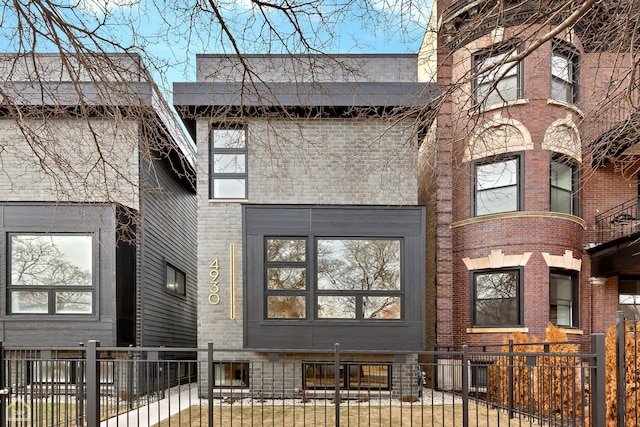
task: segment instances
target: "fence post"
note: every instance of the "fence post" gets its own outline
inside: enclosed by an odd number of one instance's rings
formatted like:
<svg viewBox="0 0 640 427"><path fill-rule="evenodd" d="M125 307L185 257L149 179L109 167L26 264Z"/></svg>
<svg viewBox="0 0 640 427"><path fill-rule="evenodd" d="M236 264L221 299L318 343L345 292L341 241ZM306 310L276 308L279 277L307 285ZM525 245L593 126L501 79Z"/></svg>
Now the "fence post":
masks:
<svg viewBox="0 0 640 427"><path fill-rule="evenodd" d="M509 419L513 419L515 417L514 406L514 360L513 351L514 353L513 339L510 339L508 344L509 346L508 366L507 375L508 375L507 382L507 389L508 396L507 394L508 415Z"/></svg>
<svg viewBox="0 0 640 427"><path fill-rule="evenodd" d="M335 397L334 399L335 403L335 426L338 427L340 426L340 354L339 343L334 343L334 370L335 392Z"/></svg>
<svg viewBox="0 0 640 427"><path fill-rule="evenodd" d="M462 388L463 410L463 427L468 427L469 425L469 366L468 347L467 343L462 346Z"/></svg>
<svg viewBox="0 0 640 427"><path fill-rule="evenodd" d="M207 358L207 379L208 377L207 386L208 412L208 427L213 427L213 416L214 418L213 409L214 409L213 402L214 371L213 366L213 343L209 341L208 345Z"/></svg>
<svg viewBox="0 0 640 427"><path fill-rule="evenodd" d="M87 342L86 359L86 379L87 389L86 396L87 400L86 417L87 427L97 427L100 425L99 410L99 371L98 354L97 350L100 344L99 341L91 340Z"/></svg>
<svg viewBox="0 0 640 427"><path fill-rule="evenodd" d="M84 421L85 415L85 394L84 390L85 384L84 374L85 370L84 363L80 357L77 364L77 375L76 384L77 398L76 409L77 413L78 425L82 426L86 423ZM84 343L79 343L79 347L84 347Z"/></svg>
<svg viewBox="0 0 640 427"><path fill-rule="evenodd" d="M617 425L622 426L626 426L626 328L624 314L622 311L618 311L616 318L616 363L617 367L616 372L616 381L617 385L616 389L617 407Z"/></svg>
<svg viewBox="0 0 640 427"><path fill-rule="evenodd" d="M591 339L591 352L593 355L592 365L595 369L592 376L591 393L591 426L598 427L606 425L606 407L605 384L605 335L601 334L592 334Z"/></svg>
<svg viewBox="0 0 640 427"><path fill-rule="evenodd" d="M9 389L7 382L6 376L5 365L5 354L3 344L0 340L0 389ZM0 426L6 426L7 400L10 397L6 394L2 394L0 397Z"/></svg>
<svg viewBox="0 0 640 427"><path fill-rule="evenodd" d="M131 343L129 346L129 350L127 354L127 397L126 395L128 409L131 410L133 409L134 381L134 375L133 354L131 350L133 346Z"/></svg>

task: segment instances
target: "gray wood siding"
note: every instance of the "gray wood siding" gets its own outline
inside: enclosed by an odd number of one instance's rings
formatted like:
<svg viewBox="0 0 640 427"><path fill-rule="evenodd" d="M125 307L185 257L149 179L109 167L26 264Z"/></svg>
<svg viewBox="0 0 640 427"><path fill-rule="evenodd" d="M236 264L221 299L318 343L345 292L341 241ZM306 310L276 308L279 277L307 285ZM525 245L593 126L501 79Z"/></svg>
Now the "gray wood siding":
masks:
<svg viewBox="0 0 640 427"><path fill-rule="evenodd" d="M2 231L0 235L0 257L3 261L0 265L0 316L1 338L6 346L75 346L89 340L98 340L104 345L116 345L115 302L115 212L111 205L91 204L93 205L50 203L0 203L0 224ZM7 292L8 266L7 258L9 233L30 233L93 233L96 237L94 243L94 274L98 274L93 281L95 288L94 315L46 315L8 314Z"/></svg>
<svg viewBox="0 0 640 427"><path fill-rule="evenodd" d="M183 180L178 180L166 161L155 160L151 165L141 158L141 198L140 205L141 225L138 229L138 252L139 344L147 346L197 346L196 266L197 260L196 235L197 229L196 196L194 190ZM165 261L186 273L186 297L181 297L165 290Z"/></svg>

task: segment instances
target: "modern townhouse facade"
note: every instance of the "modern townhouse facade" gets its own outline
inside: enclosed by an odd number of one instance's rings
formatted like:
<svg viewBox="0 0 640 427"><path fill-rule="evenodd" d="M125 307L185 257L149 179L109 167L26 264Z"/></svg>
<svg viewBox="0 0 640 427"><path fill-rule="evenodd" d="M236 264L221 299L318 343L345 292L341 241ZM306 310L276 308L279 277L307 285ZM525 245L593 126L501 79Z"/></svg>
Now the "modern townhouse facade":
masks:
<svg viewBox="0 0 640 427"><path fill-rule="evenodd" d="M0 295L0 340L8 347L49 347L74 346L95 339L103 346L196 346L196 239L195 150L137 56L115 54L101 57L43 54L3 55L0 63L5 99L0 120L0 227ZM67 374L49 372L42 375L59 375L65 379ZM112 71L114 79L106 78Z"/></svg>
<svg viewBox="0 0 640 427"><path fill-rule="evenodd" d="M597 6L589 14L603 14L595 21L591 15L569 28L556 30L553 23L532 24L542 13L539 2L509 1L494 9L488 2L438 0L433 3L432 29L422 45L420 81L460 85L446 101L421 148L421 202L427 206L427 245L427 281L428 347L501 343L514 332L524 332L542 338L548 325L553 323L574 338L595 332L603 332L614 323L619 309L636 318L639 289L637 255L639 178L636 139L626 126L637 113L638 84L630 81L634 64L631 52L619 49L626 44L598 39L594 22L605 29L611 14ZM488 19L481 25L478 15Z"/></svg>
<svg viewBox="0 0 640 427"><path fill-rule="evenodd" d="M394 372L392 365L395 360L418 360L411 352L425 349L425 209L418 205L417 155L419 135L412 110L429 99L432 87L417 82L417 55L243 55L241 59L225 55L197 55L197 83L174 83L174 104L198 145L198 344L228 350L227 359L214 361L214 387L245 387L258 390L275 380L290 395L296 390L333 389L331 353L337 342L342 350L364 350L361 354L343 355L343 386L391 390L408 375L413 385L417 374ZM287 362L289 372L276 374L248 367L272 360Z"/></svg>

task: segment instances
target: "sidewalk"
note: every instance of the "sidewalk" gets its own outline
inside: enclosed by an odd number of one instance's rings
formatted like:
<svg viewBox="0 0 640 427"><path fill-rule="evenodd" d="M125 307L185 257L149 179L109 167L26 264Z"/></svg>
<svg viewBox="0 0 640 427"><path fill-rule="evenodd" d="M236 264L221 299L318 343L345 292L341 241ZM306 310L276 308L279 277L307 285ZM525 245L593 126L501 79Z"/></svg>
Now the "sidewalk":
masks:
<svg viewBox="0 0 640 427"><path fill-rule="evenodd" d="M169 395L165 398L147 405L132 410L128 412L101 422L100 427L149 427L158 423L183 410L200 403L197 391L197 387L194 385L189 388L179 393Z"/></svg>

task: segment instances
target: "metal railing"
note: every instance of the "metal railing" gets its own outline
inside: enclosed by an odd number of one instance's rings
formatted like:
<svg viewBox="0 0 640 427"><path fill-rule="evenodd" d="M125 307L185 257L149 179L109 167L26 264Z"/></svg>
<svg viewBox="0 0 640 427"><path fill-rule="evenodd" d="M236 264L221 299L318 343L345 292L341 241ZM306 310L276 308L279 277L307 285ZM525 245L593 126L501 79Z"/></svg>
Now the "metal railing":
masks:
<svg viewBox="0 0 640 427"><path fill-rule="evenodd" d="M616 239L629 236L640 231L640 218L638 208L640 204L640 198L636 197L610 209L600 214L595 217L595 224L598 235L598 243L602 244Z"/></svg>
<svg viewBox="0 0 640 427"><path fill-rule="evenodd" d="M367 351L341 351L340 346L306 357L301 350L284 349L276 353L259 353L242 350L215 349L211 343L207 348L107 348L92 340L84 347L49 349L37 348L25 349L6 347L0 349L0 379L6 393L1 399L1 426L189 426L194 425L221 426L308 425L312 426L369 425L462 426L517 425L604 426L604 335L595 333L589 342L575 344L571 354L558 352L557 344L489 346L481 348L465 346L456 351L438 351L407 354L391 352L374 360Z"/></svg>

